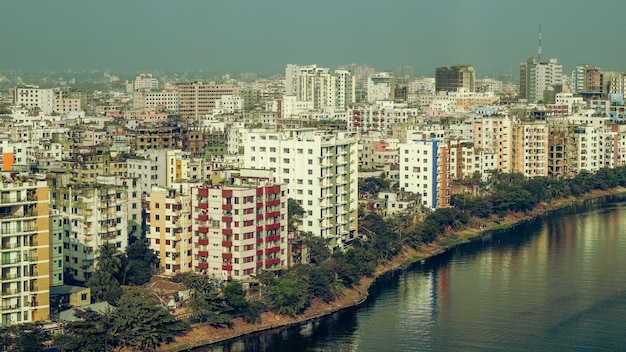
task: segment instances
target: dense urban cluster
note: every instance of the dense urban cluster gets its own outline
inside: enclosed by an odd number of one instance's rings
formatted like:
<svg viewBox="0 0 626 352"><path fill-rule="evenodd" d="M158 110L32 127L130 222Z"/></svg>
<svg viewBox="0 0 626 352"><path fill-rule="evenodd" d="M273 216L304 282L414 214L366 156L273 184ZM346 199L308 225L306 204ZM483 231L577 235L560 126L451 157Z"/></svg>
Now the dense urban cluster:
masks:
<svg viewBox="0 0 626 352"><path fill-rule="evenodd" d="M254 75L188 78L166 75L140 74L130 81L105 73L89 86L73 78L33 78L28 82L16 72L0 73L0 162L1 300L2 348L19 346L15 336L36 335L41 323L50 331L66 328L55 343L75 350L82 340L71 340L89 323L110 345L149 349L189 328L181 319L191 318L217 326L227 326L235 315L254 323L263 309L296 316L316 297L330 302L363 276L371 275L377 264L393 257L406 245L415 247L433 241L441 232L471 224L471 218L502 217L513 211L528 211L543 201L626 184L622 173L626 163L626 74L588 65L577 66L569 77L555 58L545 61L539 55L520 64L519 79L478 77L472 65L437 67L434 77L413 77L410 67L402 67L396 72L377 72L369 66L353 64L333 70L315 65L288 64L284 74L262 79ZM152 342L125 335L129 312L165 322L161 335ZM141 301L148 311L138 313Z"/></svg>

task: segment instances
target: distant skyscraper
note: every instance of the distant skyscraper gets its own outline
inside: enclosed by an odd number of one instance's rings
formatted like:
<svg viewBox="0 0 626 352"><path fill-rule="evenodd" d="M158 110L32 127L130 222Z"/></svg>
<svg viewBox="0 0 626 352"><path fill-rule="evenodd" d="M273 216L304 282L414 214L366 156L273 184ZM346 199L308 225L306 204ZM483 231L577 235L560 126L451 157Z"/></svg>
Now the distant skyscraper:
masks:
<svg viewBox="0 0 626 352"><path fill-rule="evenodd" d="M604 75L600 68L596 66L586 65L579 65L572 73L572 92L588 96L600 96L606 93L606 89L604 79Z"/></svg>
<svg viewBox="0 0 626 352"><path fill-rule="evenodd" d="M436 68L435 83L435 87L436 91L450 91L454 92L462 88L469 92L475 92L475 71L472 66L464 65L456 65L454 66Z"/></svg>
<svg viewBox="0 0 626 352"><path fill-rule="evenodd" d="M555 92L561 92L563 83L562 72L562 65L557 63L557 59L551 59L547 62L540 62L534 58L529 58L527 61L520 64L520 98L532 103L536 103L544 100L543 94L547 91L549 87L553 87Z"/></svg>
<svg viewBox="0 0 626 352"><path fill-rule="evenodd" d="M374 73L368 76L367 85L367 101L394 100L394 96L395 80L393 74L389 72L383 72L379 73Z"/></svg>
<svg viewBox="0 0 626 352"><path fill-rule="evenodd" d="M562 91L563 82L562 71L562 65L557 63L557 59L551 59L547 62L542 60L542 44L541 27L539 27L539 41L537 55L536 59L531 57L527 61L520 64L520 98L525 99L531 103L536 103L540 101L545 101L544 94L552 96Z"/></svg>
<svg viewBox="0 0 626 352"><path fill-rule="evenodd" d="M337 70L332 74L328 68L319 68L315 65L300 65L288 64L286 68L285 81L285 95L295 96L298 101L313 103L313 108L318 109L322 109L330 107L344 109L346 106L355 102L355 87L354 78L348 70Z"/></svg>

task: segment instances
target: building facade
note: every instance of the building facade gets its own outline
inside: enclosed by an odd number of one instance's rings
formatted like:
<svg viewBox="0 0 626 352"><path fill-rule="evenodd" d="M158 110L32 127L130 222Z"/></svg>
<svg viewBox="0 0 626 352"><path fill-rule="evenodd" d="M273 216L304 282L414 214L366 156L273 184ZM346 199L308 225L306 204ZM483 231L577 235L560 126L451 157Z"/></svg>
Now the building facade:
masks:
<svg viewBox="0 0 626 352"><path fill-rule="evenodd" d="M0 281L2 288L0 311L2 326L28 322L34 322L48 319L50 313L49 300L50 275L51 271L50 250L50 238L49 201L48 188L45 181L13 179L8 175L3 175L4 181L0 186L0 223L2 264Z"/></svg>

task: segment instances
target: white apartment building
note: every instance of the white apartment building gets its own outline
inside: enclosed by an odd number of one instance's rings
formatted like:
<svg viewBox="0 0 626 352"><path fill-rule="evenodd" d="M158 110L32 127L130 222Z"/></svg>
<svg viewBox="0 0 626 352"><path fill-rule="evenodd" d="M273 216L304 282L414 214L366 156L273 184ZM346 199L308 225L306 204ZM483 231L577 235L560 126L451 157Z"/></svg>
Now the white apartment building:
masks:
<svg viewBox="0 0 626 352"><path fill-rule="evenodd" d="M444 207L450 205L450 147L443 131L430 131L426 132L411 132L407 139L407 143L399 144L400 160L399 166L400 170L399 181L401 190L414 193L420 196L422 205L432 208Z"/></svg>
<svg viewBox="0 0 626 352"><path fill-rule="evenodd" d="M361 105L352 110L352 114L348 122L348 130L352 132L364 133L371 132L379 132L384 136L388 136L392 135L394 125L401 123L406 123L415 119L419 113L419 109L415 108L409 108L407 104L403 103L395 103L392 101L377 101L375 104Z"/></svg>
<svg viewBox="0 0 626 352"><path fill-rule="evenodd" d="M337 70L332 74L328 68L319 68L315 65L300 65L288 64L286 68L285 96L295 96L296 100L310 102L313 104L313 109L320 110L328 108L334 108L345 109L350 104L355 103L355 82L349 70Z"/></svg>
<svg viewBox="0 0 626 352"><path fill-rule="evenodd" d="M576 96L576 97L571 93L557 93L555 99L555 105L560 106L567 106L567 115L571 115L580 108L586 107L586 103L584 101L582 97Z"/></svg>
<svg viewBox="0 0 626 352"><path fill-rule="evenodd" d="M127 159L127 174L131 177L137 177L140 183L139 190L143 199L149 194L154 186L171 187L176 182L186 179L189 172L188 168L189 162L189 153L183 151L178 149L150 149L137 154L141 158L133 159Z"/></svg>
<svg viewBox="0 0 626 352"><path fill-rule="evenodd" d="M357 234L358 190L357 174L358 170L358 156L356 139L352 134L344 133L331 134L313 129L296 129L283 132L249 132L245 140L244 168L267 169L274 171L275 182L287 184L287 196L299 202L306 212L300 229L330 240L331 246L342 246L344 242L352 240Z"/></svg>
<svg viewBox="0 0 626 352"><path fill-rule="evenodd" d="M483 155L495 155L496 159L496 169L504 173L511 173L511 150L512 120L507 116L503 117L484 117L480 120L474 122L474 136L473 140L475 149L481 150L485 152Z"/></svg>
<svg viewBox="0 0 626 352"><path fill-rule="evenodd" d="M392 73L388 72L381 72L369 75L367 81L367 100L370 102L382 100L394 100L394 78Z"/></svg>
<svg viewBox="0 0 626 352"><path fill-rule="evenodd" d="M58 114L64 115L72 111L81 111L81 106L80 99L70 97L69 92L58 89L46 89L31 85L32 86L19 86L15 88L14 105L17 106L21 106L31 110L37 108L45 115Z"/></svg>
<svg viewBox="0 0 626 352"><path fill-rule="evenodd" d="M158 89L159 87L158 81L157 79L152 77L152 74L139 74L135 79L133 87L135 89L133 90L151 89Z"/></svg>
<svg viewBox="0 0 626 352"><path fill-rule="evenodd" d="M243 109L244 101L241 97L232 95L223 95L222 97L216 100L216 110L222 113L228 114L232 114L238 111L242 111Z"/></svg>
<svg viewBox="0 0 626 352"><path fill-rule="evenodd" d="M162 90L158 91L146 90L141 91L137 91L133 93L133 109L139 112L157 108L162 108L177 114L179 108L179 94L177 90Z"/></svg>

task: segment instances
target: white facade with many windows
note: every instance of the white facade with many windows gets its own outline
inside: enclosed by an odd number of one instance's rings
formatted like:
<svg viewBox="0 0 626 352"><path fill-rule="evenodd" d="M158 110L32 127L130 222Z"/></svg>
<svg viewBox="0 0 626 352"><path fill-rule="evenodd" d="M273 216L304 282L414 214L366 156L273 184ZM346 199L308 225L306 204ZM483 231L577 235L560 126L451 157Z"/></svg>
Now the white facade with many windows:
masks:
<svg viewBox="0 0 626 352"><path fill-rule="evenodd" d="M283 132L255 132L247 134L244 144L244 167L249 168L269 168L275 172L275 181L287 184L288 197L298 201L306 212L300 229L331 240L331 245L339 246L355 237L357 232L358 188L357 174L358 170L358 154L356 140L352 134L342 133L332 134L312 129L296 129Z"/></svg>

